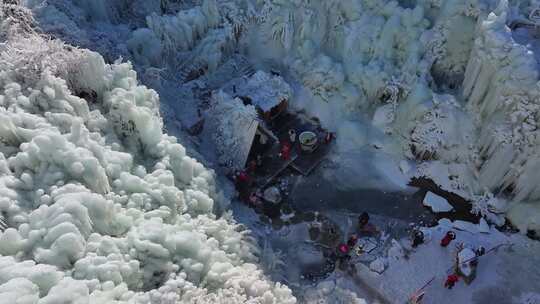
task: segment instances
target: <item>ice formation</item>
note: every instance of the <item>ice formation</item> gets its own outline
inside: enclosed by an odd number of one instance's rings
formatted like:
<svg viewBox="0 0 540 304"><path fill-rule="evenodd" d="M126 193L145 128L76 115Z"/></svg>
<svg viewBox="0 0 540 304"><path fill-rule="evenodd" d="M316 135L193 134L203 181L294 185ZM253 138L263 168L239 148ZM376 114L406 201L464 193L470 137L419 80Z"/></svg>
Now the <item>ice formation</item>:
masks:
<svg viewBox="0 0 540 304"><path fill-rule="evenodd" d="M473 211L499 226L507 215L521 231L540 230L540 166L538 132L540 86L538 81L539 49L517 40L515 28L520 24L533 25L539 21L533 13L538 0L419 0L415 1L367 0L205 0L183 1L168 0L24 1L2 1L1 19L0 178L0 217L8 226L1 236L2 272L0 289L8 301L26 294L29 302L57 303L62 296L88 298L95 302L120 301L128 302L207 301L231 298L231 302L293 302L288 288L267 281L255 263L255 250L229 217L218 218L212 213L220 197L212 172L186 154L189 147L162 133L160 110L173 109L175 117L194 117L196 101L213 103L209 111L228 113L217 123L212 138L219 163L224 161L223 155L244 143L231 135L256 117L255 107L241 106L235 95L272 100L287 98L290 106L319 118L324 127L337 132L335 160L343 170L327 174L344 189L360 187L367 167L383 168L376 185L401 184L411 175L430 178L447 190L455 192L472 201ZM36 34L41 30L77 46L97 51L102 56ZM378 151L372 165L361 150L372 146ZM248 79L239 92L233 92L234 79ZM138 83L136 75L159 91L160 96ZM269 77L267 73L255 72L255 68L270 72L277 71L283 78ZM525 27L525 40L536 35ZM419 163L411 170L399 164ZM116 60L120 57L130 60L133 65Z"/></svg>
<svg viewBox="0 0 540 304"><path fill-rule="evenodd" d="M507 191L513 194L513 202L509 214L511 219L522 228L540 229L540 210L536 202L540 199L540 192L536 182L540 177L538 173L538 154L539 148L537 123L539 107L537 101L540 93L539 89L537 63L532 52L526 46L518 44L513 38L510 30L505 24L510 21L510 12L507 1L501 1L497 10L489 14L479 25L478 32L465 75L463 94L468 101L468 106L474 115L479 131L478 157L485 160L479 166L479 181L482 186L497 192ZM529 213L526 217L522 210L528 210Z"/></svg>
<svg viewBox="0 0 540 304"><path fill-rule="evenodd" d="M296 303L288 287L267 280L257 263L257 247L228 214L218 217L212 212L220 199L213 172L186 154L186 149L162 131L158 94L139 83L130 63L107 64L99 54L69 46L36 33L30 24L5 12L16 12L31 19L29 12L17 5L2 3L0 59L0 212L8 228L0 234L0 303L275 303ZM83 2L89 6L107 2Z"/></svg>

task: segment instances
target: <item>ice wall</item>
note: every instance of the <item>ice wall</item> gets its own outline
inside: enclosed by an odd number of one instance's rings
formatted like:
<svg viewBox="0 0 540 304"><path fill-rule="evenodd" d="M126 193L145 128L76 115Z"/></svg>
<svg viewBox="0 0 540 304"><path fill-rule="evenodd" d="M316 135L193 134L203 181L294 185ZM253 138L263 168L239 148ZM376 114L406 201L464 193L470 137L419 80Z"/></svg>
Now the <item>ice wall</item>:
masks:
<svg viewBox="0 0 540 304"><path fill-rule="evenodd" d="M333 1L315 2L281 1L277 3L267 1L260 10L259 27L250 32L246 36L253 35L247 46L253 53L257 52L263 56L289 66L305 87L309 89L315 100L312 108L320 108L319 103L327 103L341 110L339 114L350 112L351 118L358 114L368 106L379 102L379 96L391 82L412 86L417 80L416 74L424 74L427 67L422 60L420 37L427 24L422 7L406 9L391 1ZM270 53L262 48L274 51Z"/></svg>
<svg viewBox="0 0 540 304"><path fill-rule="evenodd" d="M507 1L501 1L499 7L479 23L474 46L467 68L463 85L463 96L467 101L469 110L474 116L479 135L477 165L479 172L478 179L482 186L494 192L500 193L504 192L511 193L513 204L509 213L514 222L523 229L540 229L540 205L534 202L540 200L540 189L537 182L540 178L539 171L539 143L538 122L540 89L539 88L537 63L532 52L526 46L515 43L510 29L506 26L510 10ZM523 212L524 207L529 212Z"/></svg>
<svg viewBox="0 0 540 304"><path fill-rule="evenodd" d="M449 167L449 176L465 194L480 205L491 192L512 199L516 208L534 210L539 197L537 121L538 117L538 65L531 50L515 42L506 24L517 18L527 18L535 3L528 1L447 1L420 1L406 8L393 1L348 1L304 2L282 1L264 5L257 30L252 33L261 37L253 48L264 59L271 59L290 66L294 74L309 91L306 100L298 100L301 106L321 118L326 125L339 131L345 129L341 124L371 116L373 124L399 143L405 155L423 161L437 160ZM531 213L529 219L515 218L516 224L538 230L538 213ZM461 85L464 98L434 92L441 91L454 92ZM345 141L353 142L364 135L359 133ZM513 213L510 205L510 214L527 214L523 210ZM346 136L351 132L341 132L337 135ZM259 46L273 51L259 50Z"/></svg>
<svg viewBox="0 0 540 304"><path fill-rule="evenodd" d="M257 265L257 251L253 243L228 214L218 219L212 212L219 197L214 180L214 173L186 154L184 147L162 131L162 122L158 111L159 99L156 92L138 84L137 76L129 63L106 64L100 55L86 50L73 48L58 41L43 38L8 16L1 20L0 79L0 212L8 227L0 236L0 303L295 303L290 290L285 286L268 281Z"/></svg>
<svg viewBox="0 0 540 304"><path fill-rule="evenodd" d="M356 138L348 138L343 142L361 142L365 144L388 142L383 149L392 154L403 154L420 159L442 159L449 161L464 158L458 146L467 146L467 141L463 142L458 138L462 135L452 127L461 125L460 130L467 130L470 126L463 117L459 102L432 91L458 88L463 77L473 42L476 19L490 6L483 1L418 1L407 6L396 1L363 1L293 1L263 2L258 9L256 23L246 30L239 44L256 60L273 62L275 66L287 67L295 79L301 83L305 91L292 101L292 105L305 110L321 119L325 127L338 131L339 135L348 137L350 132L344 132L352 122L358 126L368 120L385 134L368 138L367 143ZM435 123L428 126L430 119Z"/></svg>

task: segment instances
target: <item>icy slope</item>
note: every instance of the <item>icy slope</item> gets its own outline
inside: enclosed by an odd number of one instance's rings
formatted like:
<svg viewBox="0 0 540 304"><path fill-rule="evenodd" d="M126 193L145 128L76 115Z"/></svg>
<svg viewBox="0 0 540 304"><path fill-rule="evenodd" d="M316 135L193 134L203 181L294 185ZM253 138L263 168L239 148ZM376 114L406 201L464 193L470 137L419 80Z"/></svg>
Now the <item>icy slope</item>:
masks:
<svg viewBox="0 0 540 304"><path fill-rule="evenodd" d="M257 265L257 250L245 233L228 215L218 218L213 214L214 205L220 198L214 182L214 173L186 154L185 150L174 138L162 133L162 123L158 110L159 99L156 92L138 84L136 74L129 63L106 64L99 54L65 45L60 41L47 39L32 31L32 19L28 12L16 5L2 4L0 59L0 211L9 226L0 236L0 303L290 303L296 302L288 288L268 281Z"/></svg>

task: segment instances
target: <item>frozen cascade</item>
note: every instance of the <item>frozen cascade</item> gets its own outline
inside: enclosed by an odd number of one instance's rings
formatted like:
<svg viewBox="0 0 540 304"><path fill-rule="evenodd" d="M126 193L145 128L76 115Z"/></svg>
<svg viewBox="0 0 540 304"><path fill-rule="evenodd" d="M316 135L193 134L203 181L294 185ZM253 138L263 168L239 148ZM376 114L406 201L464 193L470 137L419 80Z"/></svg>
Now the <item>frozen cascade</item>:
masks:
<svg viewBox="0 0 540 304"><path fill-rule="evenodd" d="M479 131L478 149L480 156L484 161L478 164L479 170L479 183L490 191L497 192L509 189L513 196L513 202L509 212L510 218L523 230L540 228L540 204L534 202L540 201L540 189L536 181L540 180L539 165L539 144L538 121L540 89L538 81L537 63L533 54L526 46L519 44L513 39L511 31L507 26L509 10L507 1L501 1L497 9L479 22L475 42L467 67L463 84L463 95L467 102L468 109L475 116L475 122Z"/></svg>

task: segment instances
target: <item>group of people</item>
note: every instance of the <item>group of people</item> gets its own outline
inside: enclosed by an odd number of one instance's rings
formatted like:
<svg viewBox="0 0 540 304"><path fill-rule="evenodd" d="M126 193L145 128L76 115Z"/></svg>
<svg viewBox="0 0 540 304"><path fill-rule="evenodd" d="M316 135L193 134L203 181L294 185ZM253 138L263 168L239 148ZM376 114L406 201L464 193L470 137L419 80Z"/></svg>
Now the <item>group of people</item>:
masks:
<svg viewBox="0 0 540 304"><path fill-rule="evenodd" d="M254 159L250 160L244 170L234 172L234 178L235 185L239 198L246 203L250 203L257 198L257 193L251 191L254 184L254 178L257 173L257 170L262 166L263 160L263 155L257 155ZM280 140L280 147L278 156L283 160L288 160L291 158L297 138L297 132L293 129L288 130L288 137ZM329 143L335 139L335 134L331 132L327 132L324 138L324 143Z"/></svg>
<svg viewBox="0 0 540 304"><path fill-rule="evenodd" d="M239 171L234 174L234 181L236 190L238 194L238 198L243 202L247 204L252 207L258 207L262 204L263 196L259 189L255 189L255 180L254 175L252 170L242 170L244 171Z"/></svg>
<svg viewBox="0 0 540 304"><path fill-rule="evenodd" d="M444 288L452 289L459 280L460 280L460 275L468 285L475 278L475 273L479 258L487 253L484 247L480 246L474 249L461 243L456 246L457 250L455 265L449 269L449 272L444 283ZM424 289L436 279L435 275L432 279L419 289L408 299L407 304L418 304L422 303L425 293ZM424 234L420 229L416 228L412 230L412 247L414 248L425 242L424 241ZM449 229L439 243L441 247L447 247L452 241L456 239L456 233ZM498 246L491 249L490 251L498 248Z"/></svg>
<svg viewBox="0 0 540 304"><path fill-rule="evenodd" d="M452 289L459 280L460 276L459 276L461 264L466 264L474 269L477 265L479 257L486 253L484 247L480 246L474 252L474 257L464 262L459 261L459 258L456 258L456 266L453 272L448 275L445 281L444 286L445 288ZM412 247L415 248L424 243L424 233L419 229L414 229L412 235ZM441 247L447 247L452 241L456 239L456 233L449 229L439 243ZM461 243L461 249L459 250L464 250L464 247Z"/></svg>
<svg viewBox="0 0 540 304"><path fill-rule="evenodd" d="M352 233L349 237L346 242L339 244L336 249L337 255L337 260L341 269L345 269L349 260L351 259L352 250L354 249L357 244L359 235L364 236L370 236L375 235L378 231L375 225L369 222L370 218L369 214L367 212L363 212L358 218L357 229L357 233ZM362 252L362 248L358 247L358 252Z"/></svg>

